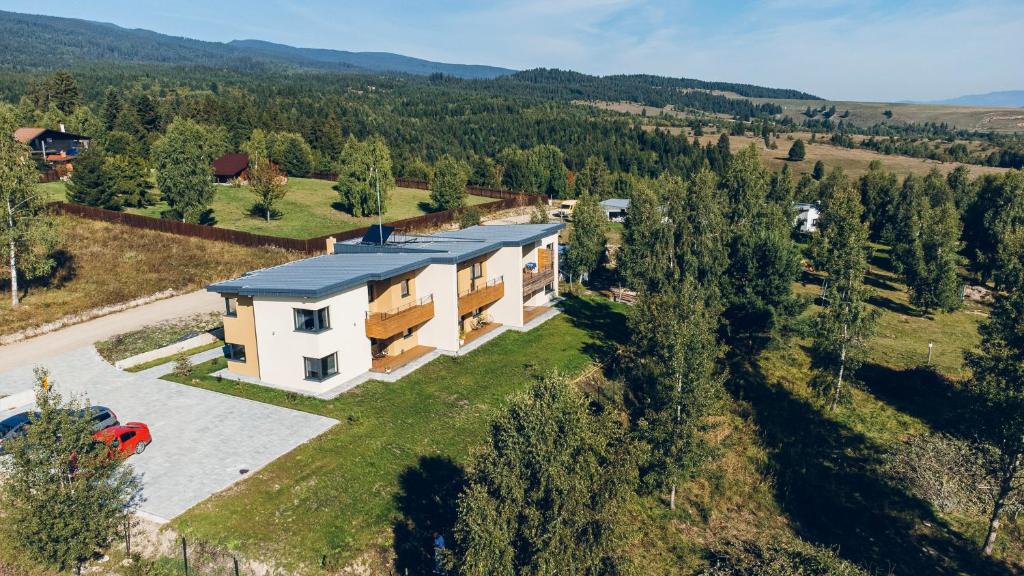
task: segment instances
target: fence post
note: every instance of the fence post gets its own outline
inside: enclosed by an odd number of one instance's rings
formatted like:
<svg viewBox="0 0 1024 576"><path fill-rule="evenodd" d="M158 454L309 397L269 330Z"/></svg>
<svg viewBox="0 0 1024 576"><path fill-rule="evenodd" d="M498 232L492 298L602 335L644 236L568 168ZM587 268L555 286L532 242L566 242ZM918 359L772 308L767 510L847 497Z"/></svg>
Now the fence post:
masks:
<svg viewBox="0 0 1024 576"><path fill-rule="evenodd" d="M233 563L234 572L234 576L240 576L239 563L236 557L232 557Z"/></svg>
<svg viewBox="0 0 1024 576"><path fill-rule="evenodd" d="M184 536L182 536L182 548L183 562L184 572L185 576L189 576L189 569L187 553L187 545L186 540Z"/></svg>
<svg viewBox="0 0 1024 576"><path fill-rule="evenodd" d="M131 555L131 519L127 518L125 524L125 536L126 554L129 558Z"/></svg>

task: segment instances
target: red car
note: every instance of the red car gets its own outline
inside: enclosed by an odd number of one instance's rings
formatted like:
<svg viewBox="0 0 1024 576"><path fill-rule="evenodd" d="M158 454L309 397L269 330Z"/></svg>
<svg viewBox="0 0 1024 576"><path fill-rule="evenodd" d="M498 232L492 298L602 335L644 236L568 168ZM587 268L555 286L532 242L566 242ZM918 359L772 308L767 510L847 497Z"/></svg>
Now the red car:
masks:
<svg viewBox="0 0 1024 576"><path fill-rule="evenodd" d="M93 438L108 445L112 454L125 459L133 454L141 454L152 441L151 435L147 425L140 422L129 422L122 425L111 426L94 434Z"/></svg>

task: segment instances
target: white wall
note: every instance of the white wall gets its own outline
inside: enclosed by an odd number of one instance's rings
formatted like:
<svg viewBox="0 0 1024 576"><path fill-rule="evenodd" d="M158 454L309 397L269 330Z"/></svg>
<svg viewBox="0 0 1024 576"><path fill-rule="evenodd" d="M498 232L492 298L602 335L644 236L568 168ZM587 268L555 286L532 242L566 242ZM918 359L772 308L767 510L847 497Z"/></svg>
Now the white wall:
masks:
<svg viewBox="0 0 1024 576"><path fill-rule="evenodd" d="M521 247L503 247L492 254L487 261L488 281L499 276L503 276L504 288L504 294L502 298L490 305L488 312L493 321L501 324L518 327L523 325L522 292L522 268Z"/></svg>
<svg viewBox="0 0 1024 576"><path fill-rule="evenodd" d="M261 381L316 392L325 390L368 371L371 366L370 342L365 333L365 320L368 307L367 286L363 285L322 300L271 298L254 298L254 306ZM293 308L317 309L330 306L331 329L317 334L299 332L294 329ZM321 358L334 352L338 354L338 374L322 382L305 381L303 357Z"/></svg>
<svg viewBox="0 0 1024 576"><path fill-rule="evenodd" d="M434 310L434 317L417 330L419 344L446 350L455 351L459 348L457 275L455 264L431 264L419 272L416 281L417 298L423 298L429 294L433 294Z"/></svg>

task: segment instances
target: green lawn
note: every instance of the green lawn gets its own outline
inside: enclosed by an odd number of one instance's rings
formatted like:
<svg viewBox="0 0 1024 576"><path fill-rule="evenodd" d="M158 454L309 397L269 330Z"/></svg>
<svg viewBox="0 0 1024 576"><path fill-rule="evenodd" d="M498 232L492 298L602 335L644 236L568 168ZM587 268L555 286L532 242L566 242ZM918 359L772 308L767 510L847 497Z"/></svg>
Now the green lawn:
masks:
<svg viewBox="0 0 1024 576"><path fill-rule="evenodd" d="M212 206L216 226L259 234L295 238L310 238L369 225L377 218L356 218L336 207L338 193L332 189L333 182L318 179L290 178L287 187L288 193L278 206L282 217L269 221L248 212L256 199L247 186L218 185ZM388 211L384 215L385 222L422 215L432 210L429 191L409 188L397 188L392 192ZM50 200L64 200L64 183L56 182L41 185ZM163 201L142 209L129 208L128 212L157 217L169 207ZM495 199L478 196L468 196L468 204L474 205L490 202Z"/></svg>
<svg viewBox="0 0 1024 576"><path fill-rule="evenodd" d="M430 498L431 484L444 483L446 474L458 474L472 448L482 443L489 421L512 393L526 389L530 382L552 371L575 375L609 353L611 341L622 336L622 310L609 302L568 297L564 304L566 312L527 333L509 332L463 358L440 357L397 383L368 382L332 401L322 401L256 386L223 381L204 375L225 366L221 359L196 367L193 376L167 378L234 395L332 417L341 422L326 433L269 465L250 479L202 503L173 522L175 527L193 536L279 562L290 570L325 562L339 568L376 545L390 546L401 537L402 518L416 519L416 512L410 509L410 493Z"/></svg>

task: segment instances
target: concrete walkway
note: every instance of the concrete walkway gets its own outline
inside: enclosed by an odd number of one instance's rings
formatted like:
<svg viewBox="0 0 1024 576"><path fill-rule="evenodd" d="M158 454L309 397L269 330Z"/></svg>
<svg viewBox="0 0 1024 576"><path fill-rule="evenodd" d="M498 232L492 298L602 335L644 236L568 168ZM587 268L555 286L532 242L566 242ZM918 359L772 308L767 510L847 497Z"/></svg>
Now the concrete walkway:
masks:
<svg viewBox="0 0 1024 576"><path fill-rule="evenodd" d="M215 493L225 489L276 459L327 430L337 422L333 419L249 400L154 378L151 372L130 373L119 370L104 361L90 345L40 362L51 371L51 386L65 396L86 397L92 404L106 406L114 411L121 422L138 421L147 423L154 441L143 454L130 457L128 461L142 478L145 501L139 509L146 518L159 522L174 518ZM33 386L32 363L25 363L18 368L0 374L0 395L17 393ZM157 371L167 371L170 366L162 365Z"/></svg>
<svg viewBox="0 0 1024 576"><path fill-rule="evenodd" d="M201 290L147 304L71 326L40 336L0 347L0 373L22 365L38 362L90 345L98 341L152 324L194 314L222 310L223 300L219 295Z"/></svg>

